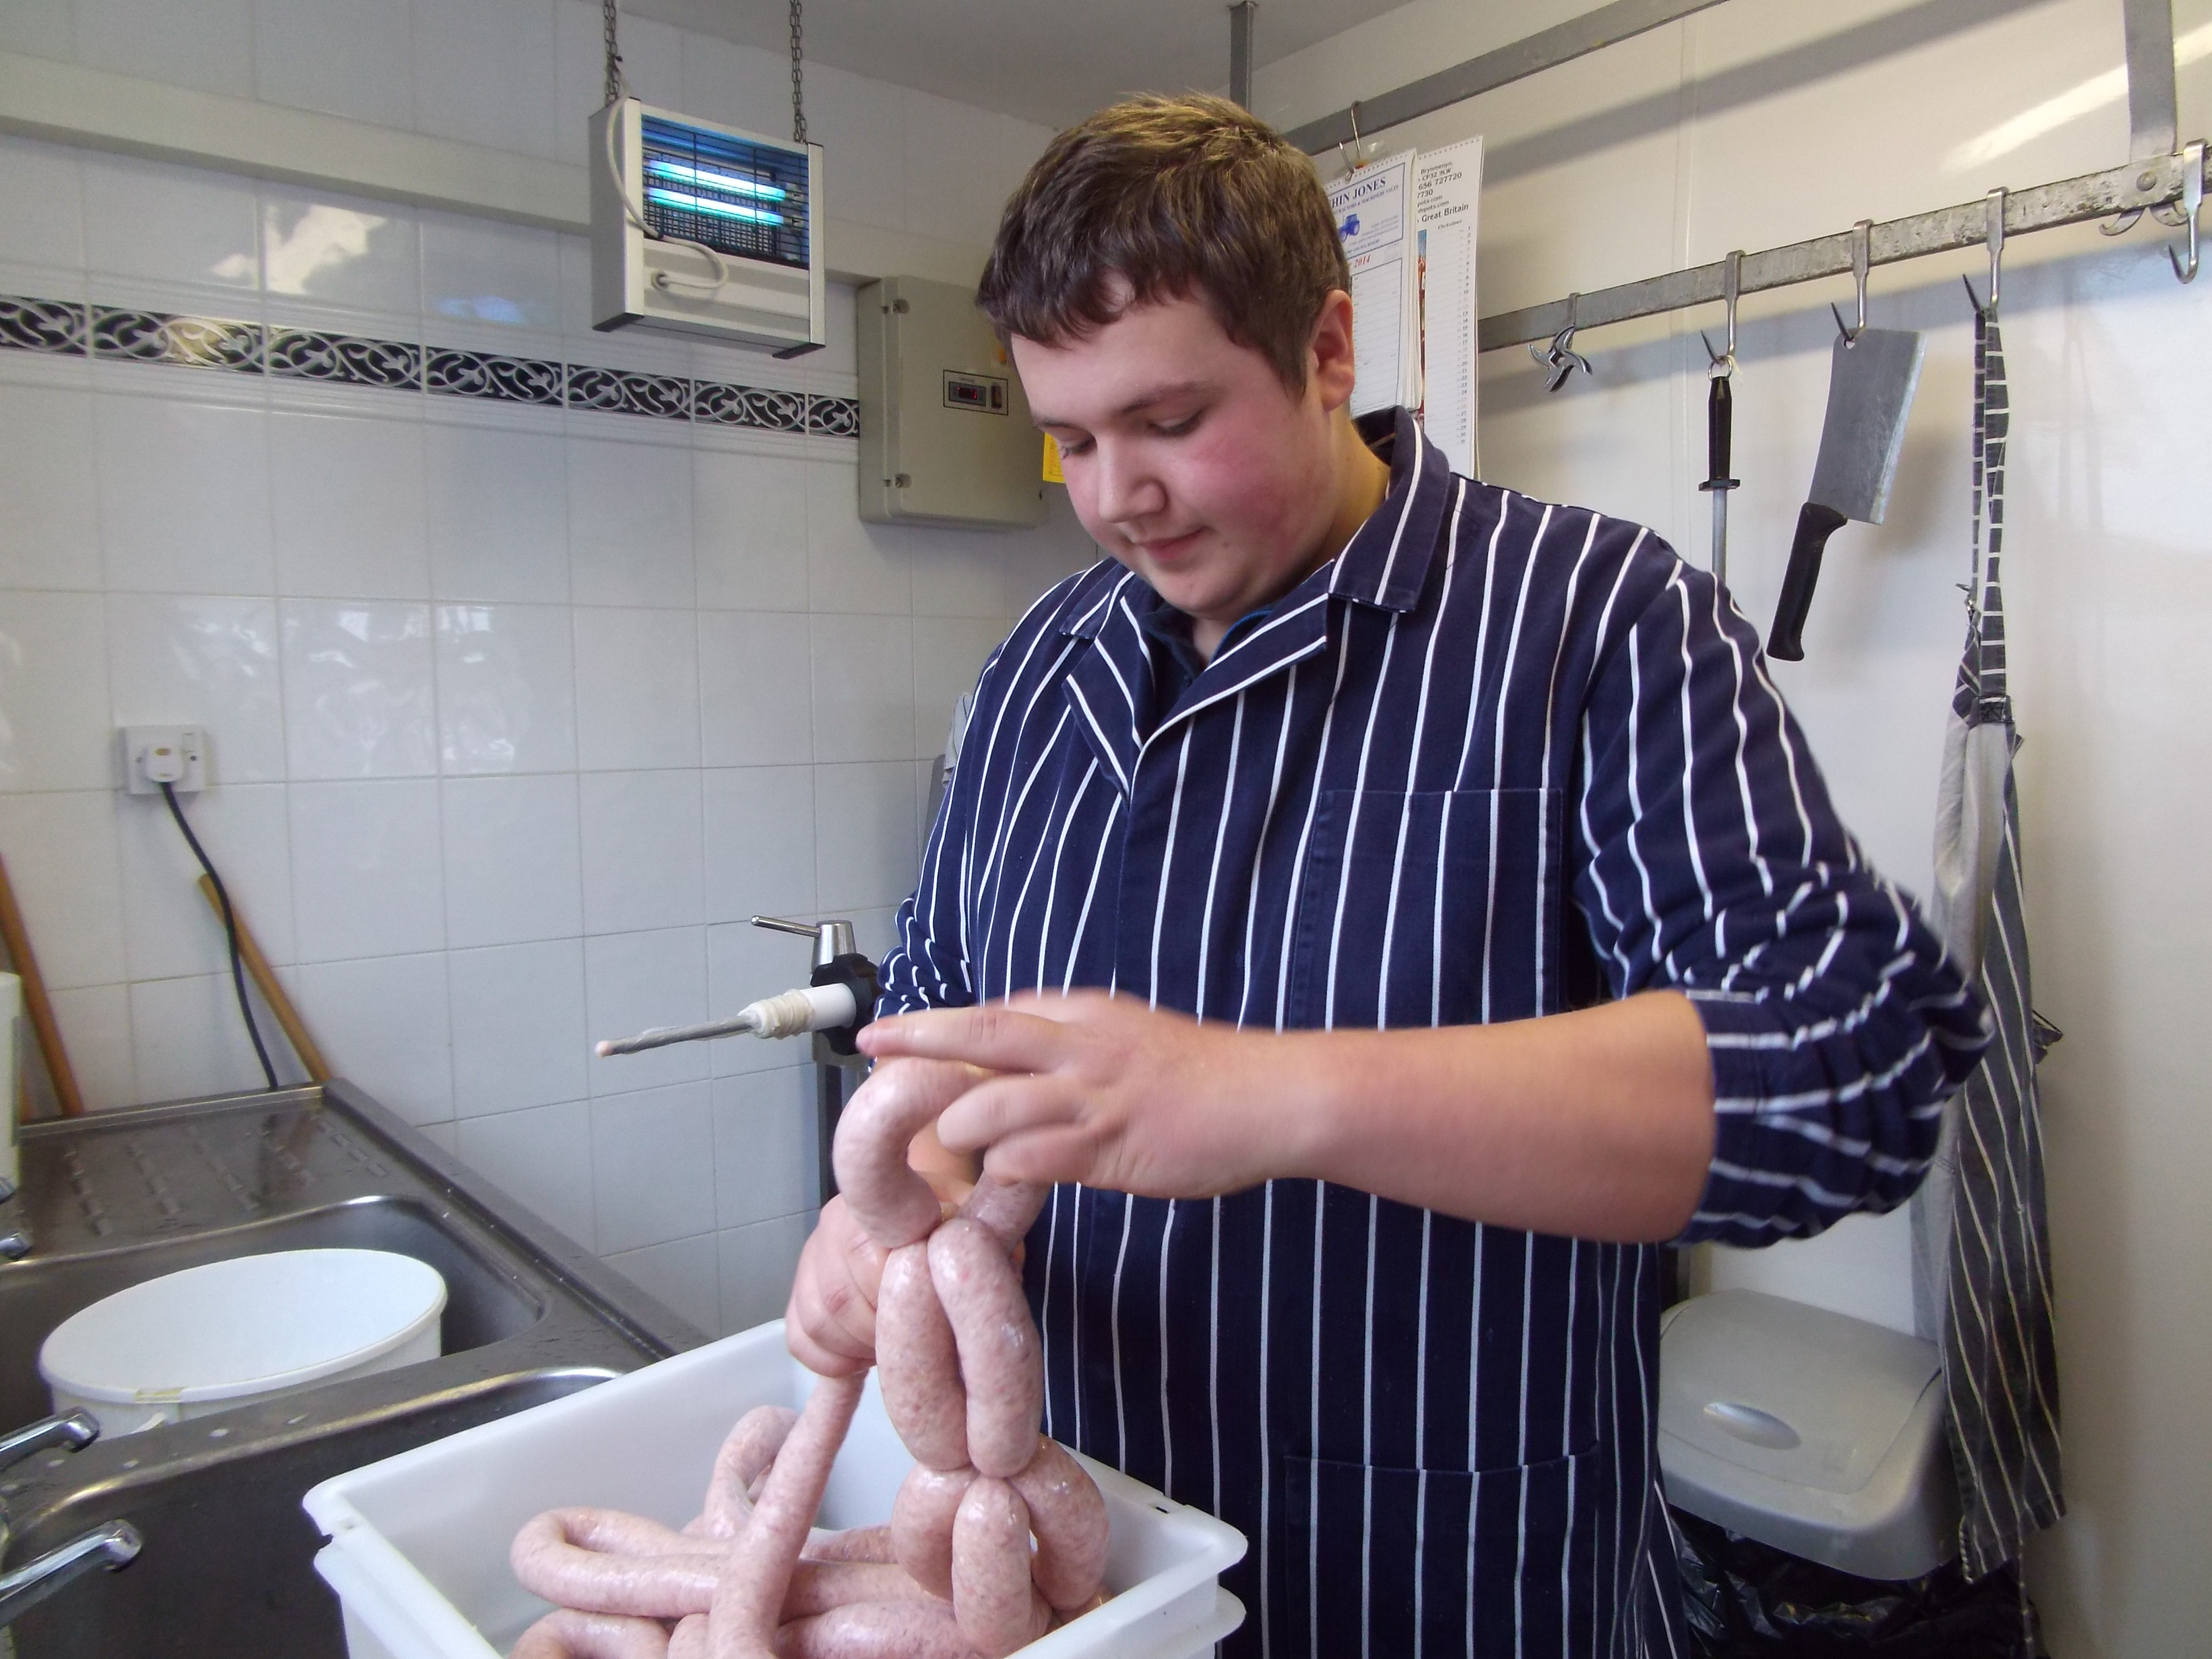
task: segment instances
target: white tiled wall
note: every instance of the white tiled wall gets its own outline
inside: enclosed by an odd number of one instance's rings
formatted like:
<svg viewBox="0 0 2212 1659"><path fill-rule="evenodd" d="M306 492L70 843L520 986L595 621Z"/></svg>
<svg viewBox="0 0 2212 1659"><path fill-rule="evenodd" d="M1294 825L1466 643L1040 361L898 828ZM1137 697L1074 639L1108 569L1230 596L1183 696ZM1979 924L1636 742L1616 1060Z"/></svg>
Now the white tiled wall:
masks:
<svg viewBox="0 0 2212 1659"><path fill-rule="evenodd" d="M590 1041L734 1006L802 976L804 945L744 926L754 912L852 915L875 951L915 873L928 770L957 695L1027 600L1091 555L1070 517L1031 535L884 530L857 520L853 441L756 433L0 350L0 838L83 1084L101 1106L251 1086L258 1080L190 857L156 802L120 795L112 731L121 722L199 722L211 732L210 787L187 810L335 1066L708 1329L738 1328L778 1312L812 1200L811 1076L797 1046L716 1045L601 1061ZM807 361L588 331L582 240L27 143L0 142L0 291L285 322L851 395L851 294L832 289L833 345ZM581 159L582 114L598 102L598 11L569 0L221 0L190 8L84 0L0 11L0 46L530 152ZM983 241L1004 191L1047 135L1007 118L813 69L809 102L838 215ZM626 19L630 76L645 96L774 131L787 121L787 70L772 56ZM900 159L917 122L946 169L982 180L946 197Z"/></svg>

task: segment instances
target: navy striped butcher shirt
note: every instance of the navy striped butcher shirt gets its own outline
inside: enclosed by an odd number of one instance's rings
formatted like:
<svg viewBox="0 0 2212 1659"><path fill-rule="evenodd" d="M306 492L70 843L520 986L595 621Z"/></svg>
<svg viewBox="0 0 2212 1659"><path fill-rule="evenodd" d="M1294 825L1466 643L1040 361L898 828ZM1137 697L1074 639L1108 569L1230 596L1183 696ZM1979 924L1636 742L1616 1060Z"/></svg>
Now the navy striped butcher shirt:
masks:
<svg viewBox="0 0 2212 1659"><path fill-rule="evenodd" d="M1189 678L1156 678L1156 592L1111 561L1062 582L1035 605L985 666L957 767L882 974L884 1012L975 1003L1030 988L1109 987L1164 1007L1263 1029L1413 1026L1521 1019L1668 986L1687 994L1705 1024L1717 1095L1717 1146L1688 1237L1756 1245L1903 1201L1933 1152L1941 1108L1984 1046L1984 1014L1906 899L1873 871L1839 822L1745 620L1646 529L1455 477L1402 410L1361 424L1392 469L1388 498L1343 550ZM1227 1580L1250 1609L1234 1655L1631 1654L1668 1649L1674 1570L1654 1492L1659 1249L1539 1236L1462 1221L1330 1183L1284 1180L1224 1199L1164 1201L1062 1185L1030 1237L1024 1274L1045 1348L1048 1432L1242 1528L1252 1549Z"/></svg>

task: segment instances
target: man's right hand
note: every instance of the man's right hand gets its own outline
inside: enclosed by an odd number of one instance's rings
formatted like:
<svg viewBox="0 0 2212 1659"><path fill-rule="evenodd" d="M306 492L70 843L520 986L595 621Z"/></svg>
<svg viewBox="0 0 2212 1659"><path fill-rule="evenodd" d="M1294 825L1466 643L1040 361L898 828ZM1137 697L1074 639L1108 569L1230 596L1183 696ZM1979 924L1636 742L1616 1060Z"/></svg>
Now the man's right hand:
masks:
<svg viewBox="0 0 2212 1659"><path fill-rule="evenodd" d="M886 1253L863 1234L842 1197L833 1197L822 1209L817 1227L802 1249L786 1316L787 1343L792 1353L817 1375L838 1377L865 1370L874 1363L875 1308Z"/></svg>

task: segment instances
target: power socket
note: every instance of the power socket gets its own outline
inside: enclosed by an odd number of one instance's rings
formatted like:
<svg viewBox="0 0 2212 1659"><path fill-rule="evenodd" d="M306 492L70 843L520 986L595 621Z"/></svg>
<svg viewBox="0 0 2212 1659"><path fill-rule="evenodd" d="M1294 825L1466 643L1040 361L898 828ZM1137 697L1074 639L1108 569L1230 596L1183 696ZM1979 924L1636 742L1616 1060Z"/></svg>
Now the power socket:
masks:
<svg viewBox="0 0 2212 1659"><path fill-rule="evenodd" d="M179 794L198 792L205 787L205 732L202 727L186 726L125 726L119 732L126 791L131 795L158 795L165 781Z"/></svg>

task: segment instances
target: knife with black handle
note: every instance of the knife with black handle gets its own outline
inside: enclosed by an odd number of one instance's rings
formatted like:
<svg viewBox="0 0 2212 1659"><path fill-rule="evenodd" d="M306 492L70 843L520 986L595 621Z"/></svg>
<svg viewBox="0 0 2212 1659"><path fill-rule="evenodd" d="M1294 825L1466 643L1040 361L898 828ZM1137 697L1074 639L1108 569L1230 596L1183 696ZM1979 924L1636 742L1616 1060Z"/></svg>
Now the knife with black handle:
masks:
<svg viewBox="0 0 2212 1659"><path fill-rule="evenodd" d="M1802 660L1804 653L1801 635L1809 611L1826 543L1831 535L1850 520L1845 514L1816 501L1807 501L1802 507L1766 649L1769 657L1787 661Z"/></svg>
<svg viewBox="0 0 2212 1659"><path fill-rule="evenodd" d="M1800 514L1767 647L1769 657L1796 662L1804 657L1802 635L1830 535L1850 520L1881 524L1903 438L1905 416L1918 380L1923 352L1922 337L1915 332L1865 328L1851 337L1838 337L1832 347L1828 402L1811 487Z"/></svg>
<svg viewBox="0 0 2212 1659"><path fill-rule="evenodd" d="M1709 380L1708 418L1709 439L1709 477L1698 488L1712 495L1712 524L1711 570L1717 581L1725 583L1727 573L1728 492L1738 488L1739 481L1729 476L1732 441L1732 406L1731 373L1723 373L1721 364L1717 364Z"/></svg>

